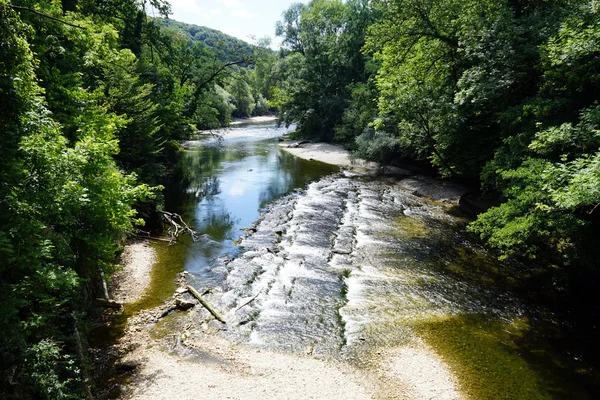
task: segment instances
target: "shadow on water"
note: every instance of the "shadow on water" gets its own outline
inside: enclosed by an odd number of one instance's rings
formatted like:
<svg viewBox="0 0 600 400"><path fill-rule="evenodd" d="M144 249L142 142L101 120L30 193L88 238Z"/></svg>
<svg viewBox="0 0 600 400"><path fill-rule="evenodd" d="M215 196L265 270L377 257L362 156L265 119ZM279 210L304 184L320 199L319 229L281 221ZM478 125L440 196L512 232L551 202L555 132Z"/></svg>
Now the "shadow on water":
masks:
<svg viewBox="0 0 600 400"><path fill-rule="evenodd" d="M461 384L461 389L473 399L593 399L600 391L600 376L597 371L598 360L594 358L595 346L575 329L576 319L590 316L565 314L563 305L570 302L566 293L557 292L553 278L556 271L531 264L525 265L515 262L500 262L480 245L476 238L464 233L464 222L435 219L419 219L400 217L395 222L394 229L396 236L409 238L415 244L411 249L420 266L441 276L443 281L461 282L467 285L469 292L463 294L460 290L444 294L445 298L461 304L462 310L456 313L415 323L413 328L447 360L451 360L451 365ZM481 303L471 307L467 305L466 297L474 297ZM426 284L419 290L443 293L442 287L426 288Z"/></svg>

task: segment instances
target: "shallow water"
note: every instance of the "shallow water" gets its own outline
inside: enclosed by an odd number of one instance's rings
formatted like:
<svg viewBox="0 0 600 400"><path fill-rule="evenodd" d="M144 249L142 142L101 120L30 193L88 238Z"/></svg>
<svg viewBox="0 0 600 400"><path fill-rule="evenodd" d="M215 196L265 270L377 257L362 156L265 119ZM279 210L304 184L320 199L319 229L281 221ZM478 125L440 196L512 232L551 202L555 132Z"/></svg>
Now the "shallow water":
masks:
<svg viewBox="0 0 600 400"><path fill-rule="evenodd" d="M224 293L218 306L227 315L229 339L261 346L347 360L361 367L375 349L412 343L417 337L424 340L449 362L460 383L462 392L476 399L593 398L599 375L578 360L579 356L554 346L552 339L566 328L551 312L522 299L523 288L535 295L536 287L525 287L533 274L530 268L514 263L500 263L471 236L464 233L465 219L452 215L441 205L414 196L397 185L340 172L336 168L312 161L300 160L280 150L275 139L286 131L271 124L217 131L215 136L185 143L177 183L166 196L169 209L180 212L204 238L197 242L183 242L173 250L196 287L220 286Z"/></svg>
<svg viewBox="0 0 600 400"><path fill-rule="evenodd" d="M241 249L236 242L250 228L268 204L283 195L302 188L308 183L338 170L335 166L298 159L278 148L276 138L284 134L287 130L272 123L245 125L215 131L199 140L185 142L179 166L180 180L174 187L177 191L167 194L167 208L178 210L195 230L204 236L201 240L188 246L184 269L201 277L204 285L221 283L222 277L210 268L219 260L234 258L240 254Z"/></svg>

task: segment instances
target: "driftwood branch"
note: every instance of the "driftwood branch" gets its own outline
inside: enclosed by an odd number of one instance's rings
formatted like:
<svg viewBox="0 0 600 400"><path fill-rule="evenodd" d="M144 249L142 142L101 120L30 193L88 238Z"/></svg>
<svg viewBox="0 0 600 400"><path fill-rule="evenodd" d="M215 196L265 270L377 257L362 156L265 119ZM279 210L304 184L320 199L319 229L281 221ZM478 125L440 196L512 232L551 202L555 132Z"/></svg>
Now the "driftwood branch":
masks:
<svg viewBox="0 0 600 400"><path fill-rule="evenodd" d="M187 225L179 214L165 211L159 211L165 221L173 228L169 233L170 238L171 238L170 242L173 243L177 240L179 236L186 233L190 235L194 241L198 241L200 237L199 233L194 230Z"/></svg>
<svg viewBox="0 0 600 400"><path fill-rule="evenodd" d="M205 301L198 291L191 286L187 284L187 288L194 297L212 314L216 319L224 324L226 323L222 317Z"/></svg>
<svg viewBox="0 0 600 400"><path fill-rule="evenodd" d="M250 304L251 303L262 293L263 289L262 287L257 294L247 301L238 307L234 312L236 312L240 310L242 308Z"/></svg>
<svg viewBox="0 0 600 400"><path fill-rule="evenodd" d="M43 17L49 19L56 21L69 26L81 29L86 29L88 28L78 25L74 24L58 18L52 16L41 12L31 8L20 6L12 5L11 8L18 11L27 11Z"/></svg>

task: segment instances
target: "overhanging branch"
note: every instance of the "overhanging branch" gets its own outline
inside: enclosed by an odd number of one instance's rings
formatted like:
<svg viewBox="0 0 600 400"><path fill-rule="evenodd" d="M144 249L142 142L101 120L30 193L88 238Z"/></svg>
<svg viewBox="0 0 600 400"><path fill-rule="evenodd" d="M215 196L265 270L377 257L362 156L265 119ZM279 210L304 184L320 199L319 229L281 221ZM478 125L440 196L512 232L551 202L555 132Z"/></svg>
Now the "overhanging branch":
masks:
<svg viewBox="0 0 600 400"><path fill-rule="evenodd" d="M205 87L207 85L214 79L224 70L229 67L235 65L243 64L243 63L247 61L236 61L228 62L224 64L207 79L202 82L198 87L201 88Z"/></svg>
<svg viewBox="0 0 600 400"><path fill-rule="evenodd" d="M21 6L11 5L11 9L12 8L17 11L27 11L43 17L49 19L56 21L69 26L81 29L86 29L88 28L78 25L69 22L52 16L30 8Z"/></svg>

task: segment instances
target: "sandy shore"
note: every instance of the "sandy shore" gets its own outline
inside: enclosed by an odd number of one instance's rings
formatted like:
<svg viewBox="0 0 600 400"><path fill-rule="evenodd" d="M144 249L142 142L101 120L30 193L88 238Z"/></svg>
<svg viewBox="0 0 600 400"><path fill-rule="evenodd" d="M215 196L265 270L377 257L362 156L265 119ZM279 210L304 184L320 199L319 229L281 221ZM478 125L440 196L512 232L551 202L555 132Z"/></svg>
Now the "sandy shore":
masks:
<svg viewBox="0 0 600 400"><path fill-rule="evenodd" d="M244 119L240 118L236 118L229 124L232 125L237 125L249 123L254 123L269 122L278 120L277 116L257 116L259 117L255 117Z"/></svg>
<svg viewBox="0 0 600 400"><path fill-rule="evenodd" d="M137 241L126 244L121 259L123 269L112 275L111 282L110 293L112 299L122 304L134 302L140 298L150 283L151 277L151 272L155 259L155 252L148 242L144 241Z"/></svg>
<svg viewBox="0 0 600 400"><path fill-rule="evenodd" d="M244 345L237 345L213 333L206 333L188 326L184 332L175 330L166 340L153 339L146 331L137 331L137 340L144 344L130 353L125 360L139 365L138 369L122 398L139 400L162 399L189 399L200 398L210 400L230 399L251 400L276 399L301 400L307 399L348 400L394 399L415 400L463 400L455 380L447 366L430 348L419 342L411 345L379 351L373 367L359 370L341 362L326 360L295 354L277 352Z"/></svg>
<svg viewBox="0 0 600 400"><path fill-rule="evenodd" d="M280 143L280 147L286 151L298 157L305 159L318 161L333 165L352 168L361 168L373 171L377 169L378 164L373 162L369 162L359 159L352 159L349 151L340 146L327 143L305 143L298 146L298 141L284 142Z"/></svg>
<svg viewBox="0 0 600 400"><path fill-rule="evenodd" d="M195 350L186 356L169 355L157 349L143 351L144 364L134 383L129 399L204 399L208 400L235 399L243 400L284 399L324 399L365 400L374 398L369 392L363 376L346 366L312 358L280 353L238 345L212 335L202 335L187 341L185 345Z"/></svg>
<svg viewBox="0 0 600 400"><path fill-rule="evenodd" d="M458 390L458 384L449 367L435 353L429 346L419 340L415 340L413 344L387 350L379 368L380 372L387 381L398 382L403 382L407 387L404 398L408 399L425 400L431 399L440 400L460 400L465 399Z"/></svg>
<svg viewBox="0 0 600 400"><path fill-rule="evenodd" d="M358 172L363 172L372 173L379 170L379 165L374 162L370 162L360 159L352 158L349 151L340 146L327 143L305 143L298 146L298 141L280 142L280 147L284 150L298 157L309 160L314 160L326 163L352 169ZM446 202L452 204L457 204L461 196L468 191L465 187L449 182L434 178L414 174L409 171L394 167L387 168L387 174L397 177L397 182L399 186L420 197L426 197L432 200Z"/></svg>
<svg viewBox="0 0 600 400"><path fill-rule="evenodd" d="M221 336L220 332L228 327L219 323L199 304L186 313L172 311L165 319L166 311L173 310L178 298L194 299L181 288L171 299L155 309L145 310L130 318L124 335L116 346L127 350L119 363L137 366L119 398L128 399L237 399L261 400L266 399L316 399L339 400L396 399L418 400L431 399L454 400L462 399L450 369L432 349L417 339L408 345L396 348L382 348L376 351L370 366L358 369L340 361L321 359L306 355L280 352L234 343ZM113 281L117 284L113 291L114 298L122 302L133 302L142 295L150 280L150 273L155 257L152 249L145 241L128 244L123 255L124 268ZM218 289L204 297L209 303L218 304L221 293ZM180 278L181 287L185 286L185 279Z"/></svg>

